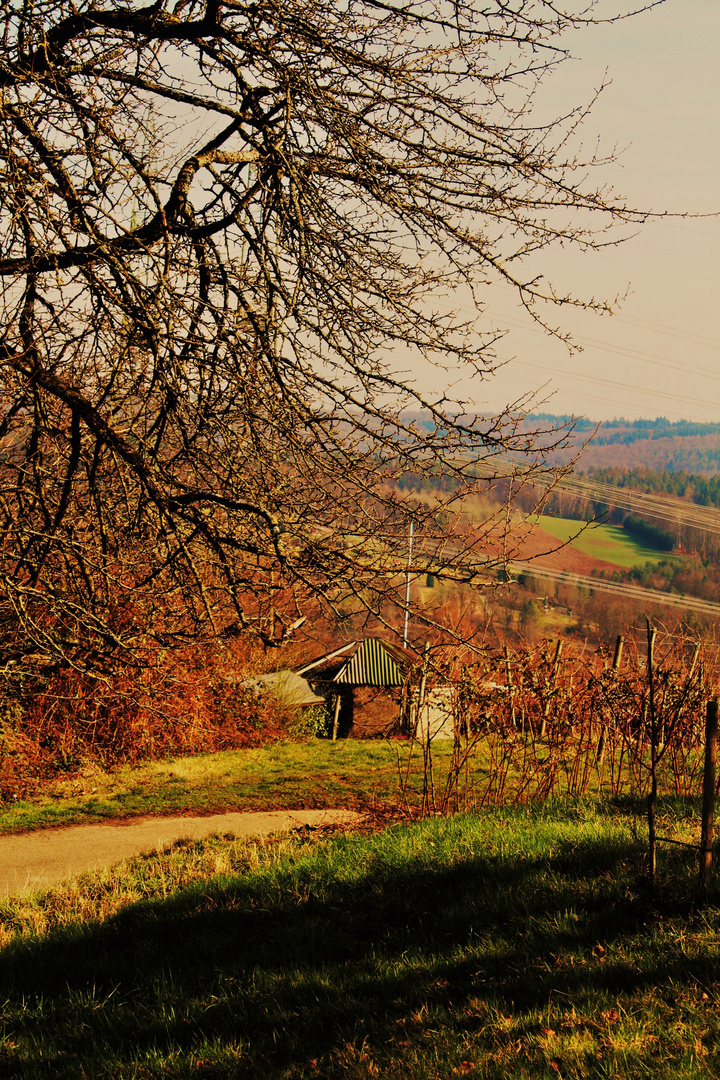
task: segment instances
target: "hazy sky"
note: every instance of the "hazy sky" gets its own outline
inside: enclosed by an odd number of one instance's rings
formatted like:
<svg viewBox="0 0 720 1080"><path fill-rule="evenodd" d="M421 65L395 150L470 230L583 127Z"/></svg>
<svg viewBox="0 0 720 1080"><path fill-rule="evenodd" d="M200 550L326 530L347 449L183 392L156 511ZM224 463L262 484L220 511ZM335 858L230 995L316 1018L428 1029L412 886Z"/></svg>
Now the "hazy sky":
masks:
<svg viewBox="0 0 720 1080"><path fill-rule="evenodd" d="M459 383L458 394L471 393L478 410L497 409L540 387L540 398L554 392L542 411L586 415L593 419L651 417L720 421L720 217L653 220L623 245L596 254L554 255L544 266L550 277L582 294L609 297L631 290L614 318L558 312L557 322L572 330L584 351L571 356L564 346L531 327L516 308L512 293L501 289L487 299L486 321L511 330L497 351L510 362L493 379L471 389ZM561 112L590 96L607 71L612 83L601 96L585 128L584 145L593 146L598 135L607 150L616 145L627 148L605 176L636 207L707 215L720 212L720 4L717 0L666 0L665 4L633 19L572 34L568 42L577 60L563 64L544 89L544 102Z"/></svg>

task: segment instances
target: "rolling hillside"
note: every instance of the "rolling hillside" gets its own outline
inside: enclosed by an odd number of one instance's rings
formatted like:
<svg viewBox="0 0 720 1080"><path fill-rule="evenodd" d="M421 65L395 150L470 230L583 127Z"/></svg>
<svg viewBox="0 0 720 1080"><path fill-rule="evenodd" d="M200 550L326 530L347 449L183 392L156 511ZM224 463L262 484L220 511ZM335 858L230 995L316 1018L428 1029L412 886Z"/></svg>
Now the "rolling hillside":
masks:
<svg viewBox="0 0 720 1080"><path fill-rule="evenodd" d="M667 558L665 554L640 544L618 526L591 523L587 524L574 520L550 516L542 516L534 522L523 522L513 529L507 547L507 558L514 562L529 560L528 569L531 573L533 566L580 575L592 575L603 571L607 574ZM499 554L498 548L493 554Z"/></svg>

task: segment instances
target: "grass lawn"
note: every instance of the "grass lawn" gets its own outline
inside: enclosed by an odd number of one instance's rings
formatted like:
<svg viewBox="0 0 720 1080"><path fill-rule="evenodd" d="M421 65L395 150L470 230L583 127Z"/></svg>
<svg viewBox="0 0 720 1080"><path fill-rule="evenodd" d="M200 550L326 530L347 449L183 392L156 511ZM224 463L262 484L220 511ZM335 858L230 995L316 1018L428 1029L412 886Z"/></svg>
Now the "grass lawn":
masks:
<svg viewBox="0 0 720 1080"><path fill-rule="evenodd" d="M369 810L398 805L399 782L409 750L407 741L309 740L271 744L260 748L180 758L122 767L109 774L93 767L83 775L52 785L38 797L0 806L0 834L50 826L83 823L136 816L333 807ZM423 772L418 767L410 772L409 803L418 804ZM438 743L434 753L440 764L448 758L452 747ZM422 756L416 744L415 755Z"/></svg>
<svg viewBox="0 0 720 1080"><path fill-rule="evenodd" d="M314 739L270 744L259 748L176 758L121 767L108 774L94 766L78 776L52 784L34 798L0 805L0 835L41 828L152 816L332 807L354 809L376 817L412 815L422 808L425 778L421 743L404 740L330 740ZM474 809L494 804L503 749L496 746L494 763L490 740L480 738L457 776L452 769L453 741L434 740L432 751L432 778L429 773L425 796L432 790L431 808ZM536 783L547 791L542 749L535 759L532 740L511 742L512 755L503 784L503 802L532 798ZM580 744L569 742L556 759L549 757L553 794L565 795L579 755L588 753ZM606 761L601 777L591 771L586 791L591 797L609 795L609 766ZM666 767L660 770L659 791L667 797L675 790L672 772ZM627 768L621 790L628 796L636 790ZM454 794L453 775L459 781Z"/></svg>
<svg viewBox="0 0 720 1080"><path fill-rule="evenodd" d="M655 549L644 546L634 539L619 526L604 524L591 524L578 536L579 531L584 524L575 520L543 515L538 518L541 528L563 543L568 543L573 536L572 544L577 550L592 557L604 560L626 569L649 562L654 563L673 557L666 552L659 552Z"/></svg>
<svg viewBox="0 0 720 1080"><path fill-rule="evenodd" d="M641 1078L687 1080L720 1076L720 1011L718 1007L720 893L715 886L704 909L691 911L695 856L678 847L662 850L659 894L648 897L642 877L643 851L636 818L586 803L492 812L390 827L377 834L251 844L219 839L190 843L81 880L62 890L0 906L0 982L3 988L0 1075L22 1080L33 1078L204 1078L445 1080L462 1074L498 1080L513 1078ZM681 836L684 825L680 812L661 828Z"/></svg>

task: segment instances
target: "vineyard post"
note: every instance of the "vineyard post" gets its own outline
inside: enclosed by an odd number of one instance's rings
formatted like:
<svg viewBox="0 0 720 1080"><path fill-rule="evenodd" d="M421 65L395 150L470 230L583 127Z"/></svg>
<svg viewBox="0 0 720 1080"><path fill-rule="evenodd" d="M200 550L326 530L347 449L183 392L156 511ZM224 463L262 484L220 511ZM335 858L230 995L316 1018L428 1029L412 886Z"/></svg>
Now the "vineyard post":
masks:
<svg viewBox="0 0 720 1080"><path fill-rule="evenodd" d="M425 699L428 668L429 652L429 642L426 641L424 647L420 682L418 694L418 703L417 710L418 726L422 731L421 720L422 710ZM429 740L429 722L427 727Z"/></svg>
<svg viewBox="0 0 720 1080"><path fill-rule="evenodd" d="M608 726L605 722L602 727L597 749L596 758L598 770L602 767L606 745L608 732ZM615 672L619 669L624 643L624 635L618 635L616 641L614 656L612 666L612 671Z"/></svg>
<svg viewBox="0 0 720 1080"><path fill-rule="evenodd" d="M705 740L705 752L702 807L702 819L699 876L699 891L703 891L709 886L712 863L713 827L715 791L716 753L718 729L718 698L708 700L706 707Z"/></svg>
<svg viewBox="0 0 720 1080"><path fill-rule="evenodd" d="M425 704L429 659L430 642L426 641L424 645L421 677L418 695L418 709L417 713L419 730L422 734L423 756L423 802L422 811L423 815L436 811L431 746L430 715L428 710L425 729L422 725L422 712Z"/></svg>
<svg viewBox="0 0 720 1080"><path fill-rule="evenodd" d="M550 709L552 691L555 685L559 671L561 654L563 645L562 639L557 640L552 670L548 692L544 707L542 722L540 733L540 738L546 738L547 721Z"/></svg>
<svg viewBox="0 0 720 1080"><path fill-rule="evenodd" d="M338 691L335 698L332 727L332 741L334 742L338 740L339 719L341 704L341 696Z"/></svg>
<svg viewBox="0 0 720 1080"><path fill-rule="evenodd" d="M650 888L654 888L656 872L656 851L657 847L656 832L657 772L657 722L654 693L654 648L656 633L656 628L652 626L648 617L646 621L647 627L647 661L648 701L650 716L650 750L651 754L650 769L650 790L647 801L648 835L648 872Z"/></svg>
<svg viewBox="0 0 720 1080"><path fill-rule="evenodd" d="M504 650L506 669L506 677L507 683L511 717L511 721L513 728L517 727L514 698L514 690L511 672L511 665L508 646L505 645Z"/></svg>
<svg viewBox="0 0 720 1080"><path fill-rule="evenodd" d="M527 709L525 698L523 691L524 687L523 668L519 665L517 679L517 687L519 696L520 708L520 728L521 734L525 735L526 723L526 718L530 735L533 739L535 734L530 714Z"/></svg>

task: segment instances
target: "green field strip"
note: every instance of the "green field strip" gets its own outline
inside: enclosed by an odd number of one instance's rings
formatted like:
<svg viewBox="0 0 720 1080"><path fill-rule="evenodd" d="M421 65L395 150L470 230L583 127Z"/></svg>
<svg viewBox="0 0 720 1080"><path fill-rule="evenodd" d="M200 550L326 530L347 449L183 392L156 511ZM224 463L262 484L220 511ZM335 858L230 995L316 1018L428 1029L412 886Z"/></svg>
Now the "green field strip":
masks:
<svg viewBox="0 0 720 1080"><path fill-rule="evenodd" d="M571 543L573 548L591 557L603 560L625 569L648 562L655 563L674 557L667 553L645 546L634 539L619 526L599 523L590 523L584 528L585 523L575 520L551 516L541 515L538 520L540 527L562 543Z"/></svg>

